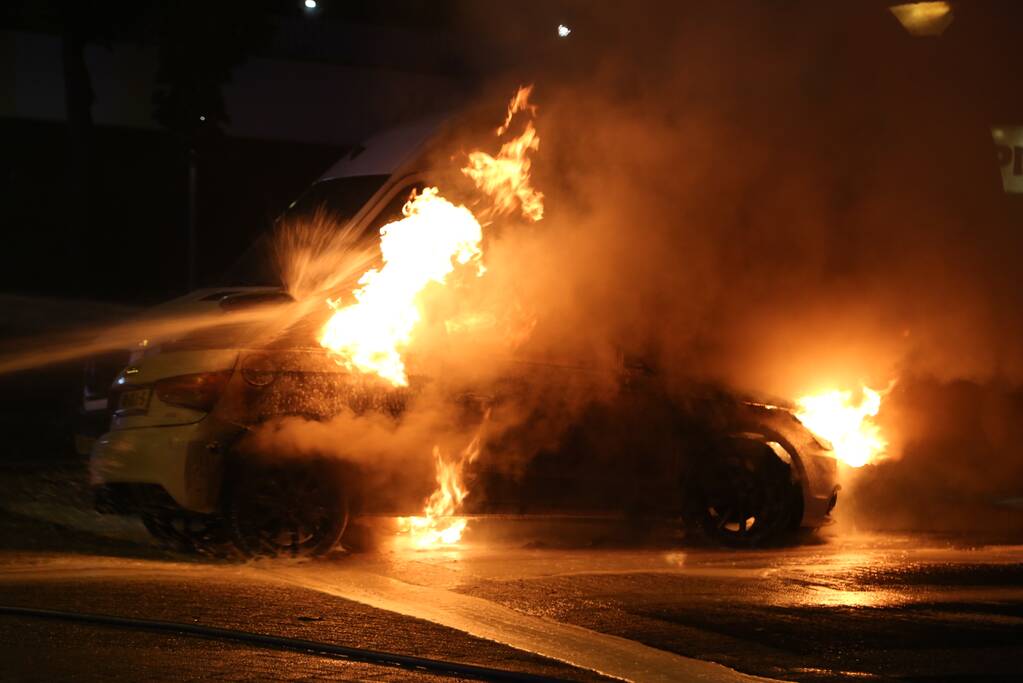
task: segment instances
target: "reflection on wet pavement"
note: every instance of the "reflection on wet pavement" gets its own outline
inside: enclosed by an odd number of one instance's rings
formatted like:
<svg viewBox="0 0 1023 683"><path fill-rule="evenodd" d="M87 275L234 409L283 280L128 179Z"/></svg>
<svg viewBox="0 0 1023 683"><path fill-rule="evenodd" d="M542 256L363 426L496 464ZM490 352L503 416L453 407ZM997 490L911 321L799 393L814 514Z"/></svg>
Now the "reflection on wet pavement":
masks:
<svg viewBox="0 0 1023 683"><path fill-rule="evenodd" d="M1017 633L1023 622L1023 546L924 535L856 534L838 528L818 543L794 547L738 552L666 542L649 547L604 542L598 548L560 542L514 541L531 535L487 526L523 528L524 520L476 520L464 545L453 549L413 550L392 544L384 533L372 549L313 562L210 563L186 557L162 559L152 547L95 544L118 535L112 526L92 536L57 536L46 552L16 547L0 553L0 586L51 584L75 604L101 598L96 593L130 584L139 596L168 581L182 582L201 596L213 584L225 602L251 591L304 595L309 603L361 605L378 619L430 623L494 645L565 662L580 672L587 670L635 680L676 680L682 675L713 680L737 680L744 674L790 680L821 681L851 678L996 678L1013 676L1023 653ZM324 618L353 619L355 611L347 607ZM136 606L142 611L170 608L161 601ZM252 627L266 626L271 617L255 615Z"/></svg>

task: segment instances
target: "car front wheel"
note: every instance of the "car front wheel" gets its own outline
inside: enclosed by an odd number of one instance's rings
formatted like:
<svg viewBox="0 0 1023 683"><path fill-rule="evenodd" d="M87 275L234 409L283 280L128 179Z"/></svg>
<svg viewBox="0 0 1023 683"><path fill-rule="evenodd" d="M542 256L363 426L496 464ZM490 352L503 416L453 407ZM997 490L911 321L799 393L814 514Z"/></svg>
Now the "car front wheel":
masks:
<svg viewBox="0 0 1023 683"><path fill-rule="evenodd" d="M753 547L773 544L784 540L793 528L798 509L798 489L793 480L790 466L780 460L765 443L737 438L718 454L709 458L701 469L698 488L697 512L699 525L706 537L714 542L733 547Z"/></svg>

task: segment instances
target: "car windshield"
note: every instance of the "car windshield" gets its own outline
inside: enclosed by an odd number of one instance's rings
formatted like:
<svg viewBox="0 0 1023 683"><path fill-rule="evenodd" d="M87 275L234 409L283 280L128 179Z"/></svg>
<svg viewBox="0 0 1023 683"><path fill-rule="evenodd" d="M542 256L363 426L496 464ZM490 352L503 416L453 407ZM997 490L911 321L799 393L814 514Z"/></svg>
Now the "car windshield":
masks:
<svg viewBox="0 0 1023 683"><path fill-rule="evenodd" d="M276 222L302 220L318 214L325 215L339 224L352 218L383 184L389 176L377 174L326 179L316 182L292 202ZM219 280L217 284L228 286L279 286L282 282L274 264L271 232L265 231L253 242Z"/></svg>

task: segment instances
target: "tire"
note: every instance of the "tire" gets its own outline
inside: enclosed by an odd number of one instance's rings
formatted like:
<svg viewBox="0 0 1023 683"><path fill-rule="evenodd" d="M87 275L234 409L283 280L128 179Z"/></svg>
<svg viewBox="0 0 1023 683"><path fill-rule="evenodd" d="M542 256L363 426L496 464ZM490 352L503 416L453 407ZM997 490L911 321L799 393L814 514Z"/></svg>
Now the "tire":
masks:
<svg viewBox="0 0 1023 683"><path fill-rule="evenodd" d="M249 557L310 557L325 554L337 546L347 526L349 515L349 500L338 469L322 462L305 462L268 465L248 465L233 468L226 508L227 523L234 543L240 552Z"/></svg>
<svg viewBox="0 0 1023 683"><path fill-rule="evenodd" d="M775 544L785 541L792 531L799 506L799 490L793 478L790 466L782 461L763 443L745 439L733 439L702 466L699 478L695 511L699 528L705 537L715 543L731 547L748 548Z"/></svg>

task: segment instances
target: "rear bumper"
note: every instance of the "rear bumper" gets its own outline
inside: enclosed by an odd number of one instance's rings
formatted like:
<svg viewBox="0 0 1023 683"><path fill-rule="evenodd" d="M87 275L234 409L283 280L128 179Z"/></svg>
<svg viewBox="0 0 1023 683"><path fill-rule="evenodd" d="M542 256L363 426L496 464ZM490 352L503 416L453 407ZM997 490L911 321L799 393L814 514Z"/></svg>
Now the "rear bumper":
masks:
<svg viewBox="0 0 1023 683"><path fill-rule="evenodd" d="M145 484L160 486L180 507L197 512L213 512L218 505L223 471L223 455L221 446L212 433L207 420L193 424L120 430L107 433L98 438L93 446L90 459L90 482L95 487L122 484Z"/></svg>

